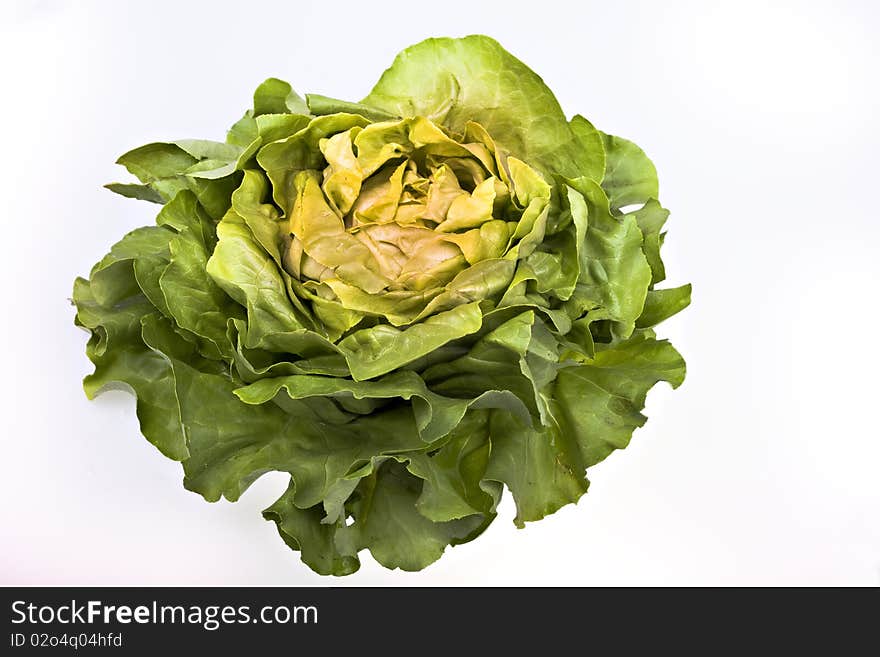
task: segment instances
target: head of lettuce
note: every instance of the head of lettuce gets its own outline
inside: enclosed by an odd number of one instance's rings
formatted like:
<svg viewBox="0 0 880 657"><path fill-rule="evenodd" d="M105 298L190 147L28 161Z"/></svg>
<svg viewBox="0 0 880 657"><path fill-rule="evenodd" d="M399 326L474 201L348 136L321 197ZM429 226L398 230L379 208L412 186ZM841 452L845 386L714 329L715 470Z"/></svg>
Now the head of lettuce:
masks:
<svg viewBox="0 0 880 657"><path fill-rule="evenodd" d="M96 369L83 383L89 397L120 383L135 393L142 432L162 453L183 463L185 486L209 500L236 500L255 479L269 470L289 473L289 487L263 514L275 522L282 539L318 573L342 575L356 571L364 547L385 567L419 570L439 558L447 546L471 541L493 521L505 485L515 499L519 527L578 500L587 488L586 469L627 443L646 418L640 413L647 391L661 379L677 387L684 379L685 363L669 342L658 340L652 327L689 304L690 286L657 290L666 273L659 255L667 212L659 203L656 169L634 143L600 132L580 115L568 120L541 78L487 36L428 40L403 51L359 104L310 94L303 100L285 82L270 78L255 91L253 108L231 127L225 142L185 140L141 146L118 160L141 182L107 185L117 193L162 204L155 224L127 233L75 288L76 322L91 333L86 350Z"/></svg>

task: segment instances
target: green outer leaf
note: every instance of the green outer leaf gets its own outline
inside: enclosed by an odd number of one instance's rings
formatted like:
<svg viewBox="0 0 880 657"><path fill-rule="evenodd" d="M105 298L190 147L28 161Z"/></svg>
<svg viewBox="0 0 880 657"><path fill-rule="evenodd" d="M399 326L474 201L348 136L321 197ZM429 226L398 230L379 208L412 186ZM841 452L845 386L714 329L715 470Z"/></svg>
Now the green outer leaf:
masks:
<svg viewBox="0 0 880 657"><path fill-rule="evenodd" d="M341 536L337 544L359 549L367 548L378 562L388 568L398 568L408 571L420 570L440 558L448 545L470 540L487 525L481 514L447 522L434 522L419 513L416 507L422 491L423 481L407 472L403 465L390 461L385 464L359 488L361 498L350 508L356 523L340 530Z"/></svg>
<svg viewBox="0 0 880 657"><path fill-rule="evenodd" d="M504 322L481 337L466 354L458 358L435 364L425 369L422 375L435 392L453 397L476 397L486 390L497 389L506 390L517 397L542 423L545 419L545 402L542 395L544 389L552 380L556 373L558 356L555 349L556 343L544 324L532 311L523 312Z"/></svg>
<svg viewBox="0 0 880 657"><path fill-rule="evenodd" d="M424 448L409 410L400 408L369 415L343 426L328 427L307 417L290 415L274 404L252 405L240 401L234 393L237 384L225 377L196 370L185 361L173 357L166 343L171 334L144 335L147 344L168 356L173 370L183 423L186 427L190 456L184 463L186 487L213 502L222 497L234 502L254 480L264 473L273 470L289 472L296 483L296 504L304 509L320 503L332 486L355 466L376 456Z"/></svg>
<svg viewBox="0 0 880 657"><path fill-rule="evenodd" d="M107 189L125 197L161 204L165 203L164 197L148 185L142 185L122 183L109 183L103 186Z"/></svg>
<svg viewBox="0 0 880 657"><path fill-rule="evenodd" d="M665 268L660 255L663 238L662 228L669 215L669 211L665 209L654 199L649 199L640 209L632 213L635 218L644 237L643 250L650 266L652 271L652 286L665 280Z"/></svg>
<svg viewBox="0 0 880 657"><path fill-rule="evenodd" d="M581 276L569 306L602 309L599 318L614 320L618 337L625 338L632 333L637 318L641 314L652 275L651 269L642 248L643 237L633 214L617 216L611 214L607 198L600 187L589 178L570 179L566 182L583 195L584 203L570 196L572 214L587 212L587 232L581 251Z"/></svg>
<svg viewBox="0 0 880 657"><path fill-rule="evenodd" d="M602 186L608 195L612 210L633 204L642 205L652 198L658 198L659 187L656 169L651 161L639 147L632 142L622 138L602 133L606 155L606 169Z"/></svg>
<svg viewBox="0 0 880 657"><path fill-rule="evenodd" d="M151 143L127 152L117 159L117 163L123 165L131 173L144 183L150 183L182 174L185 170L197 163L198 158L194 157L177 145L168 143Z"/></svg>
<svg viewBox="0 0 880 657"><path fill-rule="evenodd" d="M188 169L185 173L188 177L196 179L213 180L222 179L233 174L238 170L237 159L232 161L216 160L203 160Z"/></svg>
<svg viewBox="0 0 880 657"><path fill-rule="evenodd" d="M295 134L309 124L310 117L298 114L265 114L257 116L255 120L260 140L260 145L270 143L274 141L285 139ZM247 168L243 166L240 168Z"/></svg>
<svg viewBox="0 0 880 657"><path fill-rule="evenodd" d="M587 490L589 483L584 476L584 468L577 465L578 456L572 457L567 444L557 427L543 427L539 430L524 425L505 413L496 411L492 413L490 425L492 451L485 477L507 484L516 502L517 514L514 521L519 528L526 522L538 520L554 512L566 504L575 503Z"/></svg>
<svg viewBox="0 0 880 657"><path fill-rule="evenodd" d="M335 539L337 533L344 523L341 519L333 524L323 524L321 520L324 511L319 504L306 509L299 508L294 502L295 486L292 481L286 492L268 508L263 511L264 518L275 522L280 536L291 549L300 551L302 560L318 574L342 576L354 573L359 569L360 563L355 550L340 551Z"/></svg>
<svg viewBox="0 0 880 657"><path fill-rule="evenodd" d="M647 297L643 313L636 322L636 327L641 329L655 326L684 309L690 304L692 287L689 283L677 288L649 291Z"/></svg>
<svg viewBox="0 0 880 657"><path fill-rule="evenodd" d="M199 160L210 160L227 162L236 160L239 155L242 151L242 148L228 143L203 140L176 140L174 144L192 156Z"/></svg>
<svg viewBox="0 0 880 657"><path fill-rule="evenodd" d="M335 347L320 335L307 329L296 317L282 277L275 263L259 244L243 219L231 210L217 226L218 243L206 266L207 273L220 287L247 310L248 324L247 347L306 355L316 352L335 351Z"/></svg>
<svg viewBox="0 0 880 657"><path fill-rule="evenodd" d="M243 315L242 308L233 302L207 274L206 267L211 248L215 240L211 221L190 192L181 192L163 208L165 222L173 222L180 233L169 242L170 261L159 278L158 282L164 297L167 310L178 326L198 337L201 352L207 357L217 360L222 358L231 359L233 355L233 347L227 334L227 324L230 318L238 318Z"/></svg>
<svg viewBox="0 0 880 657"><path fill-rule="evenodd" d="M445 444L433 453L417 452L409 454L407 469L413 474L424 480L421 494L415 506L420 514L435 522L444 522L479 514L489 518L493 517L501 495L501 488L484 479L491 452L488 428L489 411L472 411L467 414L449 435Z"/></svg>
<svg viewBox="0 0 880 657"><path fill-rule="evenodd" d="M562 223L567 225L545 239L539 248L519 263L514 278L501 301L499 306L526 305L535 305L548 315L553 313L546 308L548 295L564 301L569 299L575 290L581 271L581 260L588 227L588 217L584 200L577 191L565 184L564 188L565 198ZM569 327L560 328L559 333L567 333Z"/></svg>
<svg viewBox="0 0 880 657"><path fill-rule="evenodd" d="M77 306L77 324L94 331L87 347L87 355L95 366L95 371L86 377L83 384L87 397L92 399L104 391L120 387L127 389L137 397L137 415L143 435L167 457L176 460L187 458L188 453L171 371L163 357L146 347L141 339L141 319L153 309L146 300L137 296L124 298L107 305L99 304L94 298L89 282L77 277L74 289L73 299ZM131 268L130 262L113 266L118 270ZM100 339L102 335L106 341L102 344Z"/></svg>
<svg viewBox="0 0 880 657"><path fill-rule="evenodd" d="M306 94L306 102L311 113L317 115L324 115L340 113L358 114L372 121L383 121L397 118L396 115L371 107L362 103L356 103L340 100L317 94Z"/></svg>
<svg viewBox="0 0 880 657"><path fill-rule="evenodd" d="M478 303L469 303L431 316L422 322L401 330L391 326L381 324L371 328L356 331L339 342L338 347L345 357L354 379L360 381L382 375L407 364L425 355L451 341L471 334L479 330L483 317Z"/></svg>
<svg viewBox="0 0 880 657"><path fill-rule="evenodd" d="M195 193L200 203L213 219L218 220L227 210L232 192L238 184L238 176L231 175L215 180L198 179L187 175L188 171L199 163L199 159L174 143L152 143L132 150L122 155L116 162L124 166L143 183L149 186L167 202L180 191L188 189Z"/></svg>
<svg viewBox="0 0 880 657"><path fill-rule="evenodd" d="M246 149L256 140L259 135L257 124L252 111L248 111L231 127L227 133L227 143Z"/></svg>
<svg viewBox="0 0 880 657"><path fill-rule="evenodd" d="M317 376L297 375L260 380L234 391L241 400L249 404L261 404L276 399L282 389L290 399L320 398L395 399L413 400L412 409L421 439L426 442L432 442L445 436L458 425L469 408L502 408L526 421L529 417L528 411L519 399L508 391L487 391L473 399L455 399L436 394L429 390L419 375L409 371L395 373L375 381L353 381Z"/></svg>
<svg viewBox="0 0 880 657"><path fill-rule="evenodd" d="M86 353L95 366L95 372L84 379L84 389L90 399L104 390L123 385L137 396L137 412L143 435L169 458L179 460L187 456L183 428L170 370L162 357L150 350L141 340L141 323L146 316L154 314L154 307L142 293L134 276L133 260L140 253L149 253L166 244L173 233L157 227L145 227L127 234L92 271L91 282L78 277L74 287L73 300L77 308L76 323L92 331Z"/></svg>
<svg viewBox="0 0 880 657"><path fill-rule="evenodd" d="M639 412L644 406L647 391L659 381L668 381L675 389L684 381L685 365L679 353L666 341L635 336L628 341L596 353L594 361L562 370L557 377L554 394L554 411L562 434L578 444L584 467L590 467L604 459L614 450L627 447L634 429L643 425L647 418Z"/></svg>
<svg viewBox="0 0 880 657"><path fill-rule="evenodd" d="M602 183L606 168L606 155L604 141L605 135L596 129L587 119L580 115L575 115L570 122L571 128L582 151L581 166L578 175L593 179L598 183Z"/></svg>
<svg viewBox="0 0 880 657"><path fill-rule="evenodd" d="M442 124L454 133L463 134L467 123L472 120L482 125L506 150L534 166L567 176L577 176L591 169L591 160L572 131L556 99L539 76L488 36L472 35L461 39L431 38L401 52L362 103L400 117L424 116Z"/></svg>
<svg viewBox="0 0 880 657"><path fill-rule="evenodd" d="M208 245L212 248L217 239L212 222L207 220L204 209L199 203L195 195L188 190L182 190L175 195L159 212L156 219L158 225L172 230L176 233L192 229L198 232L202 243Z"/></svg>
<svg viewBox="0 0 880 657"><path fill-rule="evenodd" d="M256 90L254 94L254 115L258 117L264 114L282 114L286 113L301 114L308 114L309 110L304 100L294 91L289 83L276 78L268 78Z"/></svg>

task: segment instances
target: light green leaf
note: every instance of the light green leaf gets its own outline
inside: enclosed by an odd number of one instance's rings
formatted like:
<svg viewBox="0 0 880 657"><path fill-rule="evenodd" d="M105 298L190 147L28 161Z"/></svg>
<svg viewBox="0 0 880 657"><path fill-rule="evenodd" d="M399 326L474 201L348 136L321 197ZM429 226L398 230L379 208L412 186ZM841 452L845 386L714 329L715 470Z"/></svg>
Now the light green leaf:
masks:
<svg viewBox="0 0 880 657"><path fill-rule="evenodd" d="M193 191L204 208L213 219L219 219L227 210L232 192L238 183L237 176L228 176L216 180L198 179L186 175L187 171L199 162L199 158L195 157L175 143L153 143L132 150L122 155L116 162L124 166L143 183L147 185L166 201L170 200L178 192L187 189Z"/></svg>
<svg viewBox="0 0 880 657"><path fill-rule="evenodd" d="M467 517L476 514L483 514L487 517L493 516L502 491L494 482L484 480L491 450L488 432L489 411L472 411L462 418L443 446L431 453L416 452L409 455L407 469L413 474L425 480L416 507L420 514L435 522L444 522Z"/></svg>
<svg viewBox="0 0 880 657"><path fill-rule="evenodd" d="M304 326L297 317L277 265L259 244L243 219L231 210L217 226L218 243L206 266L207 273L227 294L247 309L248 325L247 347L283 352L308 354L317 351L336 350L327 340Z"/></svg>
<svg viewBox="0 0 880 657"><path fill-rule="evenodd" d="M249 170L244 172L242 183L232 196L232 207L250 230L254 238L268 255L275 261L293 307L293 313L301 324L312 329L318 329L310 313L293 288L291 278L283 268L281 246L283 235L288 232L288 222L280 218L276 207L267 201L268 185L266 177L257 171Z"/></svg>
<svg viewBox="0 0 880 657"><path fill-rule="evenodd" d="M485 390L505 390L516 396L526 407L533 416L543 420L545 403L542 397L542 390L554 377L557 366L556 342L543 323L532 311L523 312L504 322L479 339L466 354L458 358L435 364L425 369L422 375L432 390L449 397L475 397Z"/></svg>
<svg viewBox="0 0 880 657"><path fill-rule="evenodd" d="M267 144L257 153L257 161L271 181L274 201L288 215L296 196L292 181L299 171L322 169L324 165L324 159L319 148L321 139L356 126L365 126L370 122L358 114L335 114L313 118L309 123L291 136Z"/></svg>
<svg viewBox="0 0 880 657"><path fill-rule="evenodd" d="M329 431L327 425L304 416L290 415L275 404L252 405L243 403L233 392L238 384L217 372L201 371L191 366L191 356L183 352L180 338L167 327L157 326L149 333L144 326L143 338L147 345L165 356L173 371L176 395L180 403L181 422L187 429L187 445L190 455L184 462L185 486L211 501L224 497L231 501L238 499L251 483L265 472L276 470L290 473L296 483L296 503L303 509L320 503L334 485L356 466L379 456L424 448L410 412L399 408L375 413Z"/></svg>
<svg viewBox="0 0 880 657"><path fill-rule="evenodd" d="M248 110L241 119L240 119L231 127L227 133L227 143L243 148L247 148L256 140L259 135L257 127L257 123L252 111Z"/></svg>
<svg viewBox="0 0 880 657"><path fill-rule="evenodd" d="M343 546L369 549L375 559L387 568L398 568L408 571L420 570L440 558L447 546L469 540L487 524L481 514L447 522L434 522L420 514L416 506L422 491L423 481L408 472L402 464L391 461L386 463L373 475L364 480L358 490L360 496L351 506L351 513L355 520L353 525L339 530L343 536L337 542Z"/></svg>
<svg viewBox="0 0 880 657"><path fill-rule="evenodd" d="M144 183L150 183L177 176L196 163L199 159L186 152L183 148L171 143L151 143L127 152L118 158L117 163L122 165L131 173Z"/></svg>
<svg viewBox="0 0 880 657"><path fill-rule="evenodd" d="M653 164L639 147L628 140L603 133L606 156L606 169L602 185L610 200L611 209L615 209L634 204L642 205L652 198L658 198L658 181L656 169Z"/></svg>
<svg viewBox="0 0 880 657"><path fill-rule="evenodd" d="M652 290L648 292L643 312L636 322L636 327L641 329L655 326L684 309L691 303L691 285L687 284L676 288L657 290Z"/></svg>
<svg viewBox="0 0 880 657"><path fill-rule="evenodd" d="M130 260L119 260L102 269L103 275L127 281L128 285L113 285L115 295L104 294L101 300L96 299L90 282L78 277L75 283L73 298L77 308L76 323L92 331L86 353L95 366L95 371L84 379L84 389L90 400L105 390L124 387L137 396L137 414L143 435L164 454L172 459L181 460L187 456L184 432L171 371L164 358L147 347L141 339L141 322L146 317L154 317L154 308L140 292L135 282Z"/></svg>
<svg viewBox="0 0 880 657"><path fill-rule="evenodd" d="M161 204L165 203L165 198L160 194L148 185L144 185L121 183L109 183L103 186L113 192L128 198L132 198L151 202Z"/></svg>
<svg viewBox="0 0 880 657"><path fill-rule="evenodd" d="M587 490L589 484L584 475L584 468L580 466L578 454L572 455L570 447L556 426L543 427L539 430L524 425L511 416L500 411L494 411L491 416L490 426L491 454L485 477L507 484L516 502L517 514L514 521L520 528L527 522L538 520L553 513L566 504L575 503Z"/></svg>
<svg viewBox="0 0 880 657"><path fill-rule="evenodd" d="M302 560L318 574L342 576L356 572L361 564L355 550L341 551L336 543L336 535L345 522L341 519L331 524L322 524L323 508L319 505L304 509L294 504L295 486L292 482L288 489L279 499L263 512L263 516L268 520L274 521L281 537L290 548L300 552Z"/></svg>
<svg viewBox="0 0 880 657"><path fill-rule="evenodd" d="M298 114L309 114L308 108L304 100L294 91L289 83L276 78L268 78L256 90L254 94L254 115L258 117L265 114L283 114L287 113Z"/></svg>
<svg viewBox="0 0 880 657"><path fill-rule="evenodd" d="M598 183L602 183L606 168L606 157L603 134L594 127L587 119L580 115L575 115L570 123L573 132L582 151L580 162L582 168L578 175L592 179Z"/></svg>
<svg viewBox="0 0 880 657"><path fill-rule="evenodd" d="M206 272L206 267L214 242L213 223L191 194L182 191L166 205L164 221L175 224L180 233L169 242L170 261L163 271L158 281L165 300L165 306L178 326L198 337L199 350L208 358L232 360L233 348L227 334L227 323L229 319L243 317L243 309L228 297Z"/></svg>
<svg viewBox="0 0 880 657"><path fill-rule="evenodd" d="M306 102L311 113L315 115L326 115L339 113L358 114L372 121L383 121L398 118L393 114L369 106L362 103L357 103L331 98L317 94L306 94Z"/></svg>
<svg viewBox="0 0 880 657"><path fill-rule="evenodd" d="M308 125L310 117L299 114L264 114L259 116L255 119L261 145L275 141L284 139L295 134Z"/></svg>
<svg viewBox="0 0 880 657"><path fill-rule="evenodd" d="M570 308L599 309L598 318L613 320L617 334L622 338L629 337L643 308L652 275L651 269L642 248L643 236L633 215L615 216L611 214L607 197L594 181L584 178L568 180L568 184L583 195L584 204L570 196L572 214L587 212L587 232L581 251L581 274L572 298L566 303Z"/></svg>
<svg viewBox="0 0 880 657"><path fill-rule="evenodd" d="M649 199L641 208L630 214L634 216L644 237L643 250L650 266L652 271L652 286L665 280L665 268L660 253L664 233L660 233L669 215L669 211L665 209L654 199Z"/></svg>
<svg viewBox="0 0 880 657"><path fill-rule="evenodd" d="M488 36L474 35L460 39L432 38L403 50L362 103L400 117L424 116L441 124L454 133L463 134L469 120L481 124L502 147L517 157L548 172L577 177L591 168L591 156L582 149L556 99L538 75Z"/></svg>
<svg viewBox="0 0 880 657"><path fill-rule="evenodd" d="M372 378L394 370L411 362L453 340L472 334L480 328L482 316L478 303L470 303L431 316L422 322L402 330L383 324L356 331L339 342L338 347L348 362L352 377L358 381Z"/></svg>
<svg viewBox="0 0 880 657"><path fill-rule="evenodd" d="M353 400L397 399L412 400L412 409L417 428L423 441L432 442L445 436L457 426L469 408L502 408L528 421L528 411L518 399L507 391L486 391L472 399L459 399L444 397L429 390L419 375L411 371L401 371L374 381L353 381L322 376L297 375L262 379L236 390L235 394L243 401L250 404L260 404L277 399L280 392L295 400L313 398L332 398L350 407ZM367 405L364 410L369 413L374 408Z"/></svg>
<svg viewBox="0 0 880 657"><path fill-rule="evenodd" d="M198 160L211 160L228 162L235 161L241 152L242 148L232 144L205 140L176 140L174 144Z"/></svg>
<svg viewBox="0 0 880 657"><path fill-rule="evenodd" d="M666 381L676 388L684 381L685 364L678 352L666 341L634 336L631 340L598 352L593 361L561 370L556 380L554 412L562 432L576 442L585 466L589 467L603 460L614 450L626 447L634 430L647 420L640 412L644 405L647 391L659 381Z"/></svg>

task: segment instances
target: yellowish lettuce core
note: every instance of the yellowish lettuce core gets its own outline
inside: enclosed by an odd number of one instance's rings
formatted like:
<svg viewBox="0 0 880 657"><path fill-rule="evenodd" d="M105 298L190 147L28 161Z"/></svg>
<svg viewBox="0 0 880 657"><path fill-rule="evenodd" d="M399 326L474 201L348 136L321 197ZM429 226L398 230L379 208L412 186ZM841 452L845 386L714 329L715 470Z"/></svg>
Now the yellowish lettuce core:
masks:
<svg viewBox="0 0 880 657"><path fill-rule="evenodd" d="M543 239L550 198L550 186L534 168L499 149L481 125L470 122L459 140L425 117L417 117L355 126L321 138L318 143L324 167L300 170L293 175L285 239L284 265L287 271L320 298L336 301L357 314L380 316L398 327L461 304L484 299L508 287L516 259L527 256Z"/></svg>

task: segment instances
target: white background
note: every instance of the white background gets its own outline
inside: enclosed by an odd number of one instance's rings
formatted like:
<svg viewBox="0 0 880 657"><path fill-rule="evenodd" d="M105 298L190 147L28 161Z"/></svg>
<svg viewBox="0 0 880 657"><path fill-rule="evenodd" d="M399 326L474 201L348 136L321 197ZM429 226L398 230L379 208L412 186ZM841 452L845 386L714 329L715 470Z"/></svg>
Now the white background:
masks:
<svg viewBox="0 0 880 657"><path fill-rule="evenodd" d="M880 168L878 10L873 2L484 2L444 0L440 2L8 2L0 8L2 250L0 254L2 377L0 428L0 584L796 584L880 584L880 529L877 308ZM662 328L688 359L689 378L678 392L659 387L648 399L649 425L637 432L631 446L590 471L591 491L577 505L516 531L509 496L496 523L478 541L453 549L423 573L385 572L364 552L362 570L345 580L320 578L303 566L258 513L284 489L283 475L265 476L236 504L209 504L181 487L181 470L139 436L132 398L115 392L88 403L79 381L91 369L83 351L86 335L72 325L71 286L124 232L151 221L156 207L114 196L100 185L126 176L112 164L119 153L149 141L191 137L217 139L250 103L252 89L269 75L288 79L298 91L361 99L398 50L427 36L489 33L543 76L569 115L581 112L603 130L630 138L646 149L661 173L661 200L672 212L664 255L672 284L694 282L694 305Z"/></svg>

